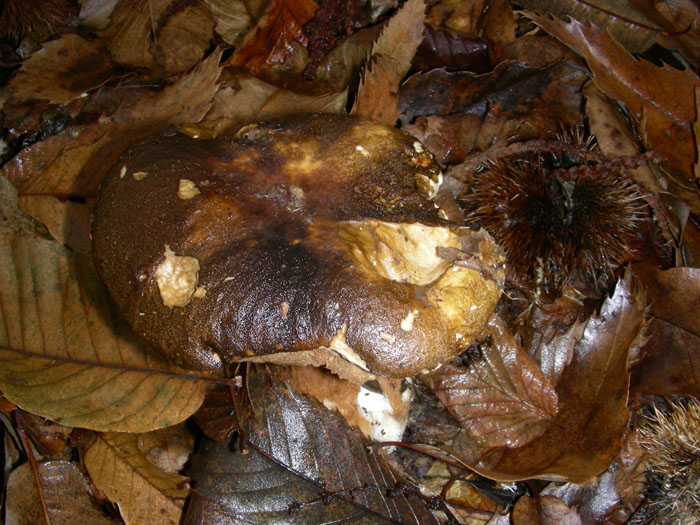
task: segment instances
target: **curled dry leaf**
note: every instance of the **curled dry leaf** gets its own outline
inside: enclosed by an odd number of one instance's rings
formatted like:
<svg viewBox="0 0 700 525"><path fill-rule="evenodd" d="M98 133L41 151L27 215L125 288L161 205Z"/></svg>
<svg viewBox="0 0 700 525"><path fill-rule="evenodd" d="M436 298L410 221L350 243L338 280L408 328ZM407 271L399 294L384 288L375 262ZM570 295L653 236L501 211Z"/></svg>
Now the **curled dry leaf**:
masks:
<svg viewBox="0 0 700 525"><path fill-rule="evenodd" d="M438 523L420 497L400 491L386 492L395 487L398 481L379 453L369 454L358 431L352 430L338 414L329 411L319 403L297 393L282 381L269 382L264 372L258 371L249 379L250 396L256 418L246 422L245 454L228 444L206 441L192 459L191 476L197 483L184 523L242 522L251 523L292 522L301 523L327 523L336 520L355 522L384 520L405 523Z"/></svg>
<svg viewBox="0 0 700 525"><path fill-rule="evenodd" d="M553 387L536 364L519 345L500 318L494 316L487 327L493 340L492 344L481 346L481 354L464 369L445 364L426 378L431 389L463 426L491 447L520 447L541 435L550 425L557 412L557 396Z"/></svg>
<svg viewBox="0 0 700 525"><path fill-rule="evenodd" d="M65 104L101 86L110 80L126 74L111 59L106 51L97 43L86 40L76 34L66 34L60 38L43 44L42 49L32 54L21 64L20 68L3 90L10 104L32 100L46 100L55 104Z"/></svg>
<svg viewBox="0 0 700 525"><path fill-rule="evenodd" d="M351 113L372 118L391 125L395 124L400 114L397 97L399 84L410 68L412 59L422 40L425 12L425 0L408 0L390 20L373 47L357 93L357 97Z"/></svg>
<svg viewBox="0 0 700 525"><path fill-rule="evenodd" d="M692 134L691 123L695 116L694 89L700 85L700 80L692 70L679 71L670 66L658 67L647 61L635 59L608 34L595 27L586 25L572 19L567 22L528 12L528 17L543 29L582 55L593 73L593 80L600 89L609 96L624 103L644 128L640 131L653 149L668 160L671 167L679 171L687 178L692 178L692 165L695 155Z"/></svg>
<svg viewBox="0 0 700 525"><path fill-rule="evenodd" d="M557 497L549 495L545 495L538 498L534 498L529 496L524 496L520 498L514 507L511 514L511 520L513 525L528 525L536 523L542 525L582 525L583 522L577 510L569 507Z"/></svg>
<svg viewBox="0 0 700 525"><path fill-rule="evenodd" d="M204 385L200 378L169 365L147 351L113 314L105 292L88 257L72 253L54 241L40 238L25 229L0 232L0 279L3 283L0 293L0 387L7 398L28 411L67 425L102 430L145 431L167 426L183 420L193 413L202 402ZM14 190L5 182L4 194Z"/></svg>
<svg viewBox="0 0 700 525"><path fill-rule="evenodd" d="M110 23L102 35L106 41L112 55L117 62L128 67L152 69L167 74L177 73L187 71L200 61L210 44L213 34L214 22L206 6L198 2L178 2L174 0L120 0L112 13Z"/></svg>
<svg viewBox="0 0 700 525"><path fill-rule="evenodd" d="M73 525L77 523L95 525L106 525L120 523L117 519L111 518L104 514L91 499L89 485L75 464L65 461L51 461L37 465L41 487L50 520L53 525ZM44 517L30 463L25 463L13 471L7 480L5 505L6 513L5 519L7 524L35 524L44 522Z"/></svg>
<svg viewBox="0 0 700 525"><path fill-rule="evenodd" d="M215 30L225 43L232 45L237 45L238 41L260 16L268 3L268 0L203 0L208 7L216 23Z"/></svg>
<svg viewBox="0 0 700 525"><path fill-rule="evenodd" d="M646 301L642 287L629 271L617 284L614 294L603 303L599 314L588 319L582 338L575 346L573 359L563 372L557 390L559 398L559 412L553 423L542 436L522 447L514 449L503 449L492 455L493 461L486 467L477 466L473 469L488 478L505 481L533 478L565 480L580 483L594 477L606 468L619 454L630 415L626 405L629 380L627 369L628 353L640 346L645 323Z"/></svg>
<svg viewBox="0 0 700 525"><path fill-rule="evenodd" d="M85 465L95 486L99 489L113 502L117 504L124 519L127 524L179 524L185 499L189 493L189 479L176 473L169 473L153 465L138 445L138 435L125 433L109 433L99 435L85 455Z"/></svg>

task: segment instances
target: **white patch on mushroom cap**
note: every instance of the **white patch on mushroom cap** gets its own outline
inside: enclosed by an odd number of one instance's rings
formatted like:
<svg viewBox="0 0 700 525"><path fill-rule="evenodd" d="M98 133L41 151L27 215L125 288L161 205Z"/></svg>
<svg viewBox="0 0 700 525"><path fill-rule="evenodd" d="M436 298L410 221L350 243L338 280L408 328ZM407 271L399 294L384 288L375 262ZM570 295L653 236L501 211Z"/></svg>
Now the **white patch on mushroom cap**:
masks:
<svg viewBox="0 0 700 525"><path fill-rule="evenodd" d="M406 420L400 421L395 416L390 402L387 396L381 393L378 393L361 386L356 401L362 415L370 423L370 436L373 441L400 441L406 426ZM402 395L402 402L410 401L410 397L405 401Z"/></svg>
<svg viewBox="0 0 700 525"><path fill-rule="evenodd" d="M194 182L188 179L180 179L179 183L178 192L178 197L184 200L188 200L193 198L201 193L197 187Z"/></svg>
<svg viewBox="0 0 700 525"><path fill-rule="evenodd" d="M132 174L133 179L137 181L140 181L144 179L148 176L148 172L140 171Z"/></svg>
<svg viewBox="0 0 700 525"><path fill-rule="evenodd" d="M418 314L418 310L414 310L409 312L400 322L400 327L403 331L410 332L412 331L415 318Z"/></svg>
<svg viewBox="0 0 700 525"><path fill-rule="evenodd" d="M190 300L195 293L198 284L199 262L197 258L186 256L179 256L174 253L167 244L164 253L165 260L159 264L154 272L162 301L166 307L185 306Z"/></svg>
<svg viewBox="0 0 700 525"><path fill-rule="evenodd" d="M127 170L126 164L125 166L124 164L120 170L120 174L119 175L120 179L125 177Z"/></svg>
<svg viewBox="0 0 700 525"><path fill-rule="evenodd" d="M367 364L365 362L347 343L345 335L347 331L347 324L344 324L342 328L338 330L335 336L331 340L327 348L335 352L348 361L366 371L368 370Z"/></svg>

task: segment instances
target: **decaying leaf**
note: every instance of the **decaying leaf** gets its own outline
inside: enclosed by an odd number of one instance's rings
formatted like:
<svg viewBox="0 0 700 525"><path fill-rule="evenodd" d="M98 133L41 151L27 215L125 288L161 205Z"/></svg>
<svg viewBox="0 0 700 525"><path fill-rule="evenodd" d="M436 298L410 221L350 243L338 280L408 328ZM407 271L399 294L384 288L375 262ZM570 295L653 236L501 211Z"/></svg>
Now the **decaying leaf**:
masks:
<svg viewBox="0 0 700 525"><path fill-rule="evenodd" d="M352 522L375 521L381 519L404 523L437 523L421 498L411 491L392 490L399 481L389 469L380 454L368 454L359 433L351 429L338 414L330 412L319 403L296 393L282 381L269 383L265 374L259 371L250 379L249 388L255 418L246 423L247 442L237 446L226 443L206 441L193 458L190 475L197 483L184 523L240 522L263 523L294 521L300 523L324 523L340 520Z"/></svg>
<svg viewBox="0 0 700 525"><path fill-rule="evenodd" d="M229 61L230 65L245 67L253 76L263 69L282 64L294 53L295 49L303 49L308 40L303 30L303 26L312 18L318 6L313 0L272 0L268 8L259 21L255 28L248 33Z"/></svg>
<svg viewBox="0 0 700 525"><path fill-rule="evenodd" d="M209 8L216 23L215 30L218 35L228 44L237 45L239 39L252 26L262 13L269 0L204 0L204 2Z"/></svg>
<svg viewBox="0 0 700 525"><path fill-rule="evenodd" d="M575 346L573 359L563 372L557 388L559 399L559 412L554 421L543 435L523 447L512 449L503 449L492 455L493 461L486 467L475 466L474 470L487 477L503 481L532 478L567 480L580 483L598 474L606 468L620 452L630 414L627 408L627 395L629 380L627 369L627 353L641 345L646 303L643 290L630 271L617 284L614 294L603 303L599 314L589 319L581 339Z"/></svg>
<svg viewBox="0 0 700 525"><path fill-rule="evenodd" d="M0 331L0 387L7 398L28 411L68 425L102 430L145 431L171 425L190 416L202 402L204 384L197 377L169 365L143 346L114 314L89 257L72 253L55 241L41 238L24 229L0 232L0 279L3 283L0 293L1 316ZM3 194L13 192L5 180Z"/></svg>
<svg viewBox="0 0 700 525"><path fill-rule="evenodd" d="M75 464L67 461L49 461L38 465L39 478L49 517L53 525L72 525L79 523L94 525L106 525L120 523L117 519L109 517L92 501L88 483ZM30 464L25 463L10 474L6 488L6 524L35 524L44 522L44 516Z"/></svg>
<svg viewBox="0 0 700 525"><path fill-rule="evenodd" d="M535 498L528 496L524 496L520 498L514 507L511 514L511 520L514 525L527 525L535 523L546 525L564 524L569 525L582 525L582 520L577 510L569 507L556 496L546 495Z"/></svg>
<svg viewBox="0 0 700 525"><path fill-rule="evenodd" d="M185 497L189 494L188 478L175 473L166 472L150 462L138 445L138 435L125 433L108 433L99 435L85 456L85 465L94 484L113 502L117 503L123 518L127 524L179 524Z"/></svg>
<svg viewBox="0 0 700 525"><path fill-rule="evenodd" d="M28 215L44 224L48 229L53 238L75 251L86 253L90 252L90 221L94 202L91 200L87 202L78 202L70 200L62 200L52 196L41 195L19 197L19 207Z"/></svg>
<svg viewBox="0 0 700 525"><path fill-rule="evenodd" d="M357 97L351 113L372 118L391 125L395 123L400 114L397 98L399 84L410 68L412 59L423 38L423 23L425 15L425 0L408 0L389 22L374 45L358 90Z"/></svg>
<svg viewBox="0 0 700 525"><path fill-rule="evenodd" d="M135 68L155 69L170 74L187 71L201 59L209 45L213 34L214 22L206 6L198 2L178 2L174 0L121 0L112 12L110 24L103 34L113 58L120 64Z"/></svg>
<svg viewBox="0 0 700 525"><path fill-rule="evenodd" d="M659 67L647 61L635 59L608 34L595 27L589 26L575 20L563 21L531 13L527 16L550 34L556 37L583 56L592 72L594 82L607 95L624 103L640 123L641 132L653 149L668 160L672 168L678 170L687 178L692 178L691 162L694 157L691 123L695 116L694 99L694 89L700 85L700 80L692 70L681 71L667 65Z"/></svg>
<svg viewBox="0 0 700 525"><path fill-rule="evenodd" d="M57 104L65 104L94 90L115 77L124 76L125 72L116 65L99 43L92 42L74 34L67 34L58 39L45 43L40 51L33 53L21 66L19 70L3 90L11 103L32 100L45 100Z"/></svg>
<svg viewBox="0 0 700 525"><path fill-rule="evenodd" d="M494 342L480 347L480 355L473 360L466 370L445 364L427 377L428 384L433 391L465 428L483 440L486 445L492 447L520 447L538 437L548 428L557 412L557 396L553 387L539 369L537 365L522 349L509 332L505 324L496 316L489 322L488 329Z"/></svg>

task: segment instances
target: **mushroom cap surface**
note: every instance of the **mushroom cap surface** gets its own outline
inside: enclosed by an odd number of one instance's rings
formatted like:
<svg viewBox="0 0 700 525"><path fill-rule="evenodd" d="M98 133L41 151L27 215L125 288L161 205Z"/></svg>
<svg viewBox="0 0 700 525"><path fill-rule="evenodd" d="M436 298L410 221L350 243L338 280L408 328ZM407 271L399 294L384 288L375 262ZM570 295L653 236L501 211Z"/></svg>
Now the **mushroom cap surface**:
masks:
<svg viewBox="0 0 700 525"><path fill-rule="evenodd" d="M373 374L406 377L436 366L460 353L485 326L500 295L503 258L489 235L446 223L431 200L443 178L436 163L420 142L405 132L359 117L318 114L285 118L246 127L235 136L199 141L173 131L139 142L124 153L102 183L92 222L93 252L97 270L114 301L132 327L169 358L187 367L206 369L241 360L294 362L322 348Z"/></svg>

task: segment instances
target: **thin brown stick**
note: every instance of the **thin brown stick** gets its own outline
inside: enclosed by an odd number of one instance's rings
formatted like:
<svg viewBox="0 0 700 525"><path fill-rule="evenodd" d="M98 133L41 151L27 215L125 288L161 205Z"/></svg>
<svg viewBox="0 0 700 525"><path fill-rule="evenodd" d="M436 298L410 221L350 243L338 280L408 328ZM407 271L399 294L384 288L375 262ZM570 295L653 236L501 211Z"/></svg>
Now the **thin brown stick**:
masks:
<svg viewBox="0 0 700 525"><path fill-rule="evenodd" d="M27 456L30 463L35 484L37 490L44 518L46 525L51 525L50 519L44 496L38 471L37 463L32 450L31 445L24 426L18 408L12 411L16 427L22 439Z"/></svg>

